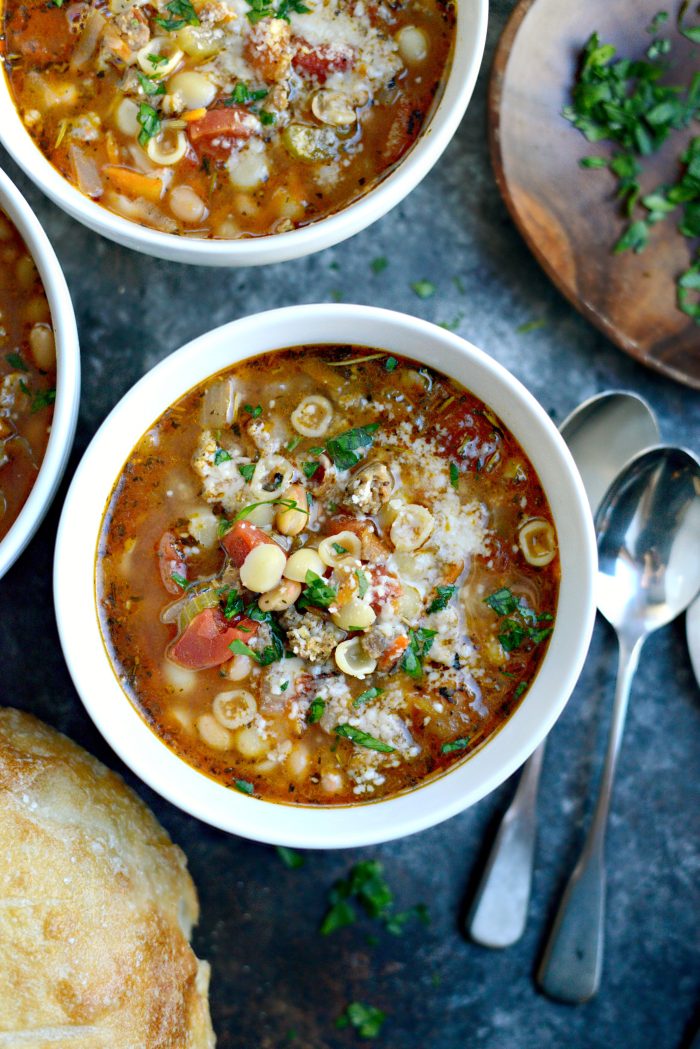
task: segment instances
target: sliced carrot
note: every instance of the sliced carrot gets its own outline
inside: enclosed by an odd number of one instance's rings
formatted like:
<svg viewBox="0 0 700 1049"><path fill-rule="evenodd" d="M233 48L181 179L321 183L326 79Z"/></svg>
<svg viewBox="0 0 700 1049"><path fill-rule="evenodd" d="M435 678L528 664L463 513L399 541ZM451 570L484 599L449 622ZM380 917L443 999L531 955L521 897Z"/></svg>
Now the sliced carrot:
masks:
<svg viewBox="0 0 700 1049"><path fill-rule="evenodd" d="M161 179L155 176L149 176L125 167L110 165L103 167L103 174L114 187L132 197L142 197L153 203L159 202L163 192L163 184Z"/></svg>
<svg viewBox="0 0 700 1049"><path fill-rule="evenodd" d="M182 119L189 122L201 119L206 115L207 111L205 107L202 107L182 113Z"/></svg>
<svg viewBox="0 0 700 1049"><path fill-rule="evenodd" d="M409 642L407 636L398 636L379 658L378 663L379 668L383 670L391 667L401 656L408 646Z"/></svg>

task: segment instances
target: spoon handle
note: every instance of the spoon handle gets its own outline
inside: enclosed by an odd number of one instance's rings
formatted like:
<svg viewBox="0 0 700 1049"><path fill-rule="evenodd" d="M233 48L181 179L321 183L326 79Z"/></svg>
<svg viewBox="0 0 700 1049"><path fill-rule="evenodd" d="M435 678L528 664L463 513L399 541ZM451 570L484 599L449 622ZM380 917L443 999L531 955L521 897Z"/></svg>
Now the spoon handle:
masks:
<svg viewBox="0 0 700 1049"><path fill-rule="evenodd" d="M544 992L552 998L569 1003L585 1002L595 995L599 987L602 967L604 939L605 885L604 843L614 777L622 739L631 685L638 663L643 637L630 642L621 638L617 681L609 739L595 812L580 858L569 880L562 898L537 976L537 981Z"/></svg>
<svg viewBox="0 0 700 1049"><path fill-rule="evenodd" d="M544 741L525 764L515 795L502 820L467 920L467 932L475 942L491 948L507 947L518 941L524 932L530 896L536 829L536 800L545 747Z"/></svg>

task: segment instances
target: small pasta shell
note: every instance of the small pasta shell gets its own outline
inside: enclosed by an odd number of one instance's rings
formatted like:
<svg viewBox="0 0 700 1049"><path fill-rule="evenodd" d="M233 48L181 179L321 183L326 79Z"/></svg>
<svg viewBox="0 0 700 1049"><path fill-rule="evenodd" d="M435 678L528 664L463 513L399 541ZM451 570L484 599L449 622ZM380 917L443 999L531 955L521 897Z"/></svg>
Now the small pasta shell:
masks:
<svg viewBox="0 0 700 1049"><path fill-rule="evenodd" d="M421 596L418 590L412 586L402 583L402 593L398 600L396 612L405 622L414 623L420 617L423 608L423 604Z"/></svg>
<svg viewBox="0 0 700 1049"><path fill-rule="evenodd" d="M197 719L196 724L197 731L200 737L205 744L213 749L223 751L231 749L232 741L231 733L223 726L219 722L212 714L207 713L202 715Z"/></svg>
<svg viewBox="0 0 700 1049"><path fill-rule="evenodd" d="M284 572L285 578L302 583L306 583L306 576L309 571L321 577L325 570L325 566L315 549L303 548L296 551L288 558Z"/></svg>
<svg viewBox="0 0 700 1049"><path fill-rule="evenodd" d="M349 631L366 629L372 625L376 619L376 614L368 603L357 597L353 597L339 609L331 617L335 625L344 630Z"/></svg>
<svg viewBox="0 0 700 1049"><path fill-rule="evenodd" d="M240 681L250 676L252 668L252 662L249 656L242 654L236 654L225 666L224 671L226 678L231 681Z"/></svg>
<svg viewBox="0 0 700 1049"><path fill-rule="evenodd" d="M432 532L434 524L433 516L426 508L418 504L406 504L400 507L390 530L391 541L397 551L411 551L420 547L428 538Z"/></svg>
<svg viewBox="0 0 700 1049"><path fill-rule="evenodd" d="M212 705L212 712L217 722L226 729L237 729L249 723L254 717L257 712L257 704L252 694L244 689L237 689L218 693L214 698Z"/></svg>
<svg viewBox="0 0 700 1049"><path fill-rule="evenodd" d="M318 549L318 555L327 567L336 567L343 563L344 559L349 557L359 561L361 553L361 539L354 533L347 530L323 539L320 543Z"/></svg>
<svg viewBox="0 0 700 1049"><path fill-rule="evenodd" d="M167 127L165 122L161 133L149 139L146 148L149 158L156 164L166 166L172 166L178 163L186 154L188 145L187 138L182 130Z"/></svg>
<svg viewBox="0 0 700 1049"><path fill-rule="evenodd" d="M518 543L525 559L529 564L538 567L543 567L551 563L557 553L557 546L555 533L551 524L543 518L531 518L520 527L518 534Z"/></svg>
<svg viewBox="0 0 700 1049"><path fill-rule="evenodd" d="M327 432L333 417L333 407L331 403L326 397L319 395L310 395L303 398L291 416L291 421L294 428L300 435L307 437L320 437Z"/></svg>
<svg viewBox="0 0 700 1049"><path fill-rule="evenodd" d="M256 465L250 483L251 490L258 499L265 499L278 498L280 493L289 487L293 479L295 471L293 466L288 460L281 456L273 454L261 458Z"/></svg>
<svg viewBox="0 0 700 1049"><path fill-rule="evenodd" d="M243 757L251 759L258 759L264 756L268 749L268 744L261 734L254 728L250 726L246 726L237 730L234 736L234 743L235 747Z"/></svg>
<svg viewBox="0 0 700 1049"><path fill-rule="evenodd" d="M176 47L171 39L165 37L158 37L153 39L137 52L137 63L146 75L157 76L161 79L167 78L179 65L183 58L183 51ZM166 58L165 62L152 62L151 55L160 58Z"/></svg>
<svg viewBox="0 0 700 1049"><path fill-rule="evenodd" d="M334 655L336 664L342 672L359 679L363 679L374 671L377 665L376 660L368 655L361 646L359 638L353 638L342 642L336 647Z"/></svg>
<svg viewBox="0 0 700 1049"><path fill-rule="evenodd" d="M265 593L274 589L280 583L287 561L284 551L277 544L263 543L251 549L240 568L240 578L243 586L256 593Z"/></svg>

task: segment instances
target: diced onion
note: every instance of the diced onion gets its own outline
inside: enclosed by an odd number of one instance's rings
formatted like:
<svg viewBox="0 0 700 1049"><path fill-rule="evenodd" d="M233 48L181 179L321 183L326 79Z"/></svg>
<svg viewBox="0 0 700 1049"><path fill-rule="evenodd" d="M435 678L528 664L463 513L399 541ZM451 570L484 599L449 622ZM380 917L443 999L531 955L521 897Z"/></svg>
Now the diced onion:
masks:
<svg viewBox="0 0 700 1049"><path fill-rule="evenodd" d="M80 37L72 53L70 64L71 70L75 71L79 69L89 61L93 54L100 36L106 24L106 20L100 12L93 8L87 18Z"/></svg>
<svg viewBox="0 0 700 1049"><path fill-rule="evenodd" d="M97 198L103 194L103 186L96 163L92 158L87 156L77 145L70 145L69 153L76 181L81 192L90 197Z"/></svg>

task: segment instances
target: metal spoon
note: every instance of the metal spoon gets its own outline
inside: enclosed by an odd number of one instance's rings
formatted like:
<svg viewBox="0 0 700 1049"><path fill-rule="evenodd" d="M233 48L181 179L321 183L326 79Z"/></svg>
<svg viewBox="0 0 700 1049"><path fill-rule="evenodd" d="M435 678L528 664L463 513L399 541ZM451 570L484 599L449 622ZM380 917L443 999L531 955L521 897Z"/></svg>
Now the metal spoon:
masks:
<svg viewBox="0 0 700 1049"><path fill-rule="evenodd" d="M531 890L536 832L536 803L545 747L543 742L525 764L513 799L501 822L466 923L467 932L475 942L493 948L510 946L521 938L525 928ZM658 443L659 431L655 416L646 401L634 394L622 391L609 391L587 400L566 418L559 429L580 471L593 514L609 484L631 458L645 448Z"/></svg>
<svg viewBox="0 0 700 1049"><path fill-rule="evenodd" d="M604 842L614 776L621 743L630 690L642 646L649 635L684 612L700 589L700 460L684 449L660 446L638 455L609 489L596 514L599 562L597 581L597 607L616 631L621 649L611 728L597 805L581 856L566 888L536 979L549 996L570 1003L588 1001L599 988L603 956L605 883Z"/></svg>

